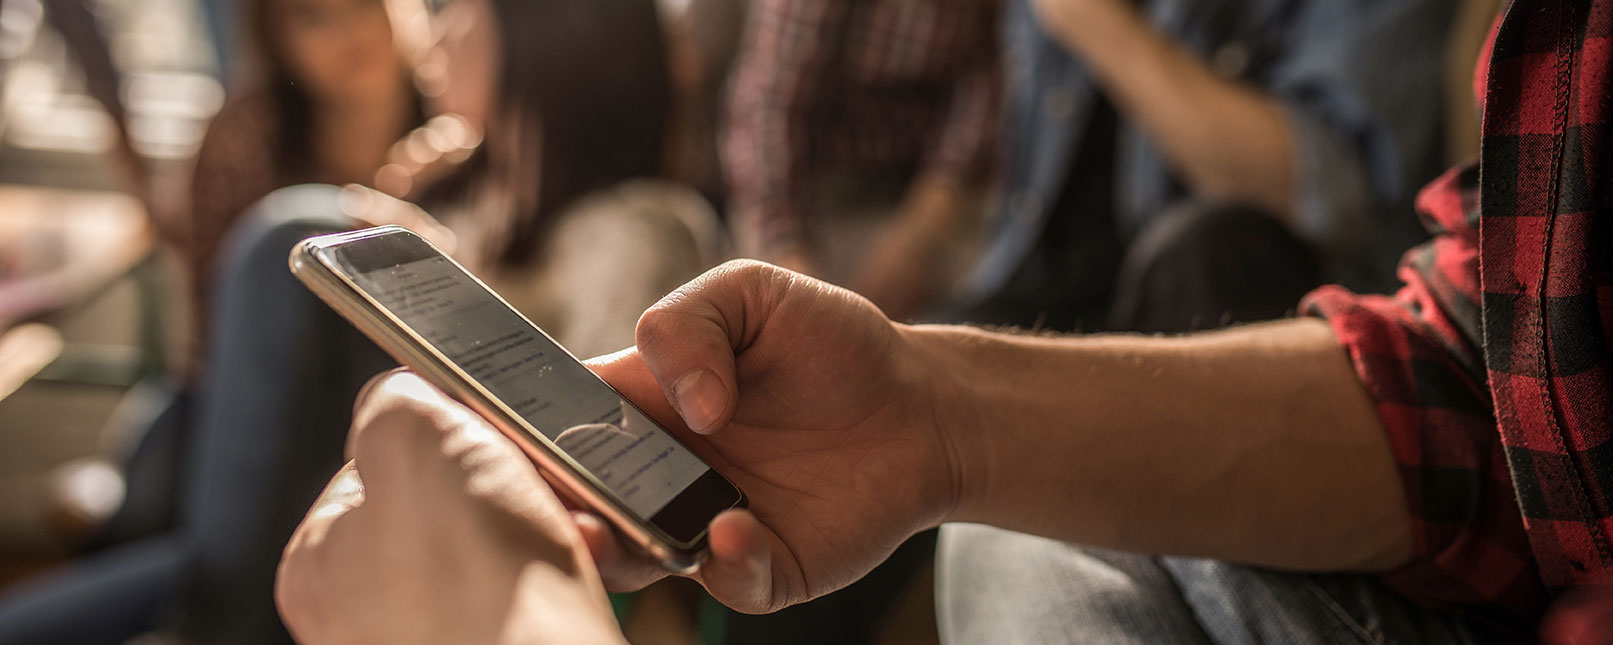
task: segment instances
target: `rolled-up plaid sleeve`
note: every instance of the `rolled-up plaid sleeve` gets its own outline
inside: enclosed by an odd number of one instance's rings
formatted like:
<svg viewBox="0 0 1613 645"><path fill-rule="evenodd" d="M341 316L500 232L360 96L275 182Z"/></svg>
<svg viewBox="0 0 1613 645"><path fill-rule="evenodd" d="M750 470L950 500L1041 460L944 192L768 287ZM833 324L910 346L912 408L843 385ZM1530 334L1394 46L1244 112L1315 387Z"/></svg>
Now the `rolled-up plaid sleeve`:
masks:
<svg viewBox="0 0 1613 645"><path fill-rule="evenodd" d="M1362 296L1337 287L1325 287L1307 296L1302 311L1328 321L1375 406L1397 461L1413 526L1414 558L1409 564L1384 576L1389 585L1421 603L1453 609L1505 606L1533 614L1543 594L1519 511L1488 388L1482 359L1477 219L1477 169L1455 169L1429 186L1418 198L1418 208L1435 239L1405 254L1398 273L1405 285L1393 296Z"/></svg>

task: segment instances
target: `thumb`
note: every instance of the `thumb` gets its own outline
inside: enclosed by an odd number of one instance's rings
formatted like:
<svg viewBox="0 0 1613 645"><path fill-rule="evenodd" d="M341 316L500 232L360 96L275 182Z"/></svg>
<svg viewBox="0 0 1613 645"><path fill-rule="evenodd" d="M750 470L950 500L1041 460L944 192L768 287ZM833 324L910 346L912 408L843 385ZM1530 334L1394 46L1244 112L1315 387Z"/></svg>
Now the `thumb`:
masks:
<svg viewBox="0 0 1613 645"><path fill-rule="evenodd" d="M644 361L656 378L666 397L690 429L701 434L711 434L731 422L738 400L735 358L765 323L779 279L788 277L783 270L755 261L732 261L716 268L674 291L644 313L636 329L637 346Z"/></svg>
<svg viewBox="0 0 1613 645"><path fill-rule="evenodd" d="M754 614L772 612L799 601L781 594L781 589L800 586L787 584L775 574L775 559L771 547L778 542L777 536L760 523L754 515L744 510L729 510L718 515L708 528L708 556L696 576L714 599L737 611Z"/></svg>

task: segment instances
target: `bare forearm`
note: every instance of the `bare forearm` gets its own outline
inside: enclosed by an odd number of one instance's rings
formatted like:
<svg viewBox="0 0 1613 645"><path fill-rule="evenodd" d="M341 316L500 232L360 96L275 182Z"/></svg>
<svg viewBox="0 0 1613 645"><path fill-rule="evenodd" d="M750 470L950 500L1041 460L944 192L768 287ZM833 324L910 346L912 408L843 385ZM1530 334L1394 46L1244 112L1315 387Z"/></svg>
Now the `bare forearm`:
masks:
<svg viewBox="0 0 1613 645"><path fill-rule="evenodd" d="M970 214L964 207L964 188L949 176L921 175L911 182L897 210L899 224L938 233L952 230L961 225Z"/></svg>
<svg viewBox="0 0 1613 645"><path fill-rule="evenodd" d="M1283 218L1290 214L1294 177L1290 130L1277 103L1256 89L1221 77L1204 62L1154 30L1130 4L1108 0L1039 0L1044 28L1089 66L1119 111L1137 123L1197 193L1209 199L1249 202Z"/></svg>
<svg viewBox="0 0 1613 645"><path fill-rule="evenodd" d="M894 219L881 230L862 258L847 286L872 301L892 320L908 320L931 300L944 283L944 262L949 241L960 228L969 214L959 187L949 179L923 175L912 183Z"/></svg>
<svg viewBox="0 0 1613 645"><path fill-rule="evenodd" d="M1205 556L1263 565L1307 570L1384 569L1410 557L1409 521L1391 451L1370 403L1325 322L1299 319L1177 339L1135 337L1031 338L944 327L910 328L915 343L940 358L939 426L954 440L959 504L951 520L977 522L1097 546L1151 553Z"/></svg>

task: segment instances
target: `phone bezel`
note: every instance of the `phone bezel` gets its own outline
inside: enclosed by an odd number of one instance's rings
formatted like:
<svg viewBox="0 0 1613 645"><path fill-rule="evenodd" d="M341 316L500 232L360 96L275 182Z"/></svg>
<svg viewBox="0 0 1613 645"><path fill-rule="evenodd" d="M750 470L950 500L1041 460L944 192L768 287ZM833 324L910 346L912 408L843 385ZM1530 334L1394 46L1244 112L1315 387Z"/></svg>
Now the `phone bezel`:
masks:
<svg viewBox="0 0 1613 645"><path fill-rule="evenodd" d="M707 531L704 525L689 539L679 539L652 518L642 518L630 510L617 496L483 386L367 293L333 257L344 248L387 236L403 236L423 249L417 258L442 257L506 308L510 304L468 270L416 233L398 226L386 226L319 236L302 241L291 251L290 270L323 300L404 365L409 366L457 400L472 408L521 446L549 481L573 500L597 512L668 570L687 574L697 569L704 555ZM732 504L711 503L712 511L703 524L722 511L746 506L744 493L708 464L709 470L655 514L657 518L676 507L713 476L735 492ZM576 361L576 357L513 307L509 307L525 322ZM638 408L600 378L598 383L614 392L625 404ZM683 442L669 432L674 441Z"/></svg>

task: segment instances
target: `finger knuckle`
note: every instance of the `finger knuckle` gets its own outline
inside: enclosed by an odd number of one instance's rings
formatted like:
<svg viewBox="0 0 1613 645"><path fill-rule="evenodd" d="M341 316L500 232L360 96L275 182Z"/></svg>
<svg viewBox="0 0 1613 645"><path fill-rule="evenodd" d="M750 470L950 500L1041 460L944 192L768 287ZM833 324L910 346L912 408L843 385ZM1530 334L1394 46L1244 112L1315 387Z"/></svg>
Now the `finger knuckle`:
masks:
<svg viewBox="0 0 1613 645"><path fill-rule="evenodd" d="M669 315L675 310L672 301L674 294L646 310L637 323L635 329L635 342L640 347L653 347L664 341L668 337Z"/></svg>
<svg viewBox="0 0 1613 645"><path fill-rule="evenodd" d="M771 279L780 271L778 267L758 260L750 259L736 259L724 263L712 272L714 279L732 284L746 284L766 281Z"/></svg>

